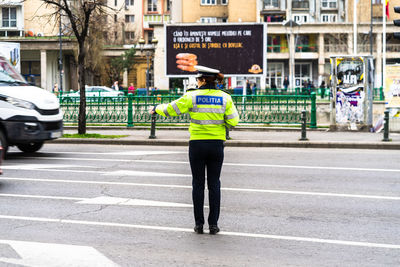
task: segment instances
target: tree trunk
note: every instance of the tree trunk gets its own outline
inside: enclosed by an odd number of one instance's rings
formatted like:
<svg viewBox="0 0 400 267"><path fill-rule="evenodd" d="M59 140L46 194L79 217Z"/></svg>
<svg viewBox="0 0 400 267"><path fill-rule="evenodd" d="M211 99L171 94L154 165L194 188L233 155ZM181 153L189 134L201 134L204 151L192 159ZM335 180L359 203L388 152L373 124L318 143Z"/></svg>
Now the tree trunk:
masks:
<svg viewBox="0 0 400 267"><path fill-rule="evenodd" d="M86 104L85 83L85 67L84 63L85 55L84 45L83 44L79 44L78 65L78 79L80 94L80 104L79 108L78 127L78 134L86 134Z"/></svg>

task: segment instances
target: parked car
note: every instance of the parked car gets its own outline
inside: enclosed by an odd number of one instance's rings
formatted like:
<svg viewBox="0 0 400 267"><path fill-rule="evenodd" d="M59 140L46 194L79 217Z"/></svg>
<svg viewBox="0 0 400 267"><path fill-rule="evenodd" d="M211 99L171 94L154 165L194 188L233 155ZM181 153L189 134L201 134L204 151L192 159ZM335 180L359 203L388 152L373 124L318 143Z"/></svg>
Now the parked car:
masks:
<svg viewBox="0 0 400 267"><path fill-rule="evenodd" d="M115 97L124 96L124 94L122 91L118 91L108 87L104 86L86 86L85 89L85 94L87 98L102 97ZM75 91L77 92L64 94L63 95L64 100L68 99L69 98L79 98L80 96L80 91Z"/></svg>
<svg viewBox="0 0 400 267"><path fill-rule="evenodd" d="M63 115L57 97L52 93L41 88L29 85L26 81L10 63L5 57L0 56L0 141L2 148L2 157L6 154L9 146L17 146L21 151L28 152L34 152L40 149L45 141L61 137L63 132Z"/></svg>

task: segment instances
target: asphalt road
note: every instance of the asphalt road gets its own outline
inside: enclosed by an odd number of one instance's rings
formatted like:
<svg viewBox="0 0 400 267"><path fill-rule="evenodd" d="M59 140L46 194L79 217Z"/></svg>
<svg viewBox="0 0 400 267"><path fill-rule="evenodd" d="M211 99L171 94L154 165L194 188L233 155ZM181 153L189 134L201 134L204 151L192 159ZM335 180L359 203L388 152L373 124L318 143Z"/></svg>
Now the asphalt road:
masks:
<svg viewBox="0 0 400 267"><path fill-rule="evenodd" d="M400 172L398 151L282 148L248 148L226 147L225 162L222 173L222 196L220 224L221 232L216 236L195 234L191 202L191 178L186 147L47 144L38 154L25 155L12 148L8 159L3 164L3 175L0 179L0 266L252 266L400 266Z"/></svg>

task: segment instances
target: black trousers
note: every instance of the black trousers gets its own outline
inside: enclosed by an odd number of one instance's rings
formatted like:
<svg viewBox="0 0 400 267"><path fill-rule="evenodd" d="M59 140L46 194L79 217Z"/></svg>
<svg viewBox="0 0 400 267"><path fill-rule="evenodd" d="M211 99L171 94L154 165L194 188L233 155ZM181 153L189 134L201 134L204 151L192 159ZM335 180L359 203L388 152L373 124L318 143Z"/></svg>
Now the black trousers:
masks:
<svg viewBox="0 0 400 267"><path fill-rule="evenodd" d="M220 175L224 157L224 141L220 140L191 140L189 143L189 157L193 180L192 181L192 194L194 209L194 216L196 225L204 225L204 195L206 172L207 170L207 184L209 195L209 208L208 225L217 225L220 211L220 201L221 197L220 188Z"/></svg>

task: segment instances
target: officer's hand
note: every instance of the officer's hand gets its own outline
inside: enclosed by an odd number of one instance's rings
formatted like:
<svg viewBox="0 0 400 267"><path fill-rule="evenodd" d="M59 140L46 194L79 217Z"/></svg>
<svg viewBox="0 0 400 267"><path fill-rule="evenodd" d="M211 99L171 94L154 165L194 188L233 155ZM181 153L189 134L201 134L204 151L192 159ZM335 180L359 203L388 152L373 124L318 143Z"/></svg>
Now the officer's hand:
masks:
<svg viewBox="0 0 400 267"><path fill-rule="evenodd" d="M149 112L151 115L155 113L155 107L151 107L149 111Z"/></svg>

